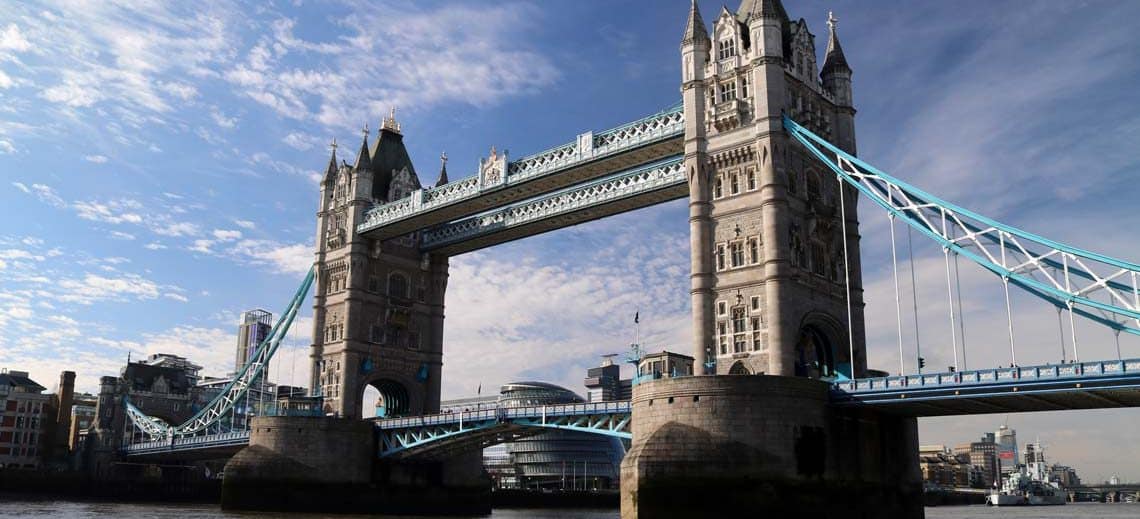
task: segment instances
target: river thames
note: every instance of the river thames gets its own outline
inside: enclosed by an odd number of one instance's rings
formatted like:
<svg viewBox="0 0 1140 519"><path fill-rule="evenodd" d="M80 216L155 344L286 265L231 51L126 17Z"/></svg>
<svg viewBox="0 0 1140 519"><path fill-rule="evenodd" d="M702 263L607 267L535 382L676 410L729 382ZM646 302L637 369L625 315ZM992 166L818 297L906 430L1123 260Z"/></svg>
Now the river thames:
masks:
<svg viewBox="0 0 1140 519"><path fill-rule="evenodd" d="M140 517L164 519L198 519L280 517L280 513L246 513L224 512L217 505L183 504L171 505L157 504L92 503L65 501L22 501L2 500L0 504L0 518L48 518L75 519L114 517ZM1140 504L1076 503L1057 507L1012 508L991 508L983 505L935 507L926 509L926 518L931 519L985 519L1002 518L1035 519L1086 518L1120 519L1140 517ZM496 509L489 517L496 519L615 519L620 516L617 509L588 510ZM381 517L389 519L398 519L406 516L360 516L301 514L289 514L289 519L341 518L346 517Z"/></svg>

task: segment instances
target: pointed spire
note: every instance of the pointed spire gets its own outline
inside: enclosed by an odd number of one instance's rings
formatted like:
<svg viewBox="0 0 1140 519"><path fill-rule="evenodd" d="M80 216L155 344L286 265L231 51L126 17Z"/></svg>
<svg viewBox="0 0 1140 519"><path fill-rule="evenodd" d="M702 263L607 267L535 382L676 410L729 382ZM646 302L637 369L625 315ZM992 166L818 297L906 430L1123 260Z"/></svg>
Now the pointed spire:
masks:
<svg viewBox="0 0 1140 519"><path fill-rule="evenodd" d="M737 12L737 18L740 22L748 24L750 20L767 18L779 20L786 16L780 0L743 0Z"/></svg>
<svg viewBox="0 0 1140 519"><path fill-rule="evenodd" d="M356 160L355 167L358 171L363 170L371 170L371 161L368 143L369 129L366 123L362 129L363 137L362 144Z"/></svg>
<svg viewBox="0 0 1140 519"><path fill-rule="evenodd" d="M324 178L324 182L331 182L335 178L337 171L337 164L336 153L337 143L334 137L329 146L331 150L331 155L329 164Z"/></svg>
<svg viewBox="0 0 1140 519"><path fill-rule="evenodd" d="M821 71L821 75L827 75L832 72L843 70L841 71L852 72L846 60L837 35L837 24L838 20L833 13L829 11L828 23L829 31L829 36L827 48L825 55L825 60Z"/></svg>
<svg viewBox="0 0 1140 519"><path fill-rule="evenodd" d="M449 181L447 176L446 165L448 159L445 151L440 156L441 162L441 169L439 177L436 183L435 182L435 187L439 187L444 185L448 183Z"/></svg>
<svg viewBox="0 0 1140 519"><path fill-rule="evenodd" d="M696 0L692 0L691 7L686 27L684 31L681 44L684 45L701 42L708 43L709 39L707 28L700 14L700 11Z"/></svg>

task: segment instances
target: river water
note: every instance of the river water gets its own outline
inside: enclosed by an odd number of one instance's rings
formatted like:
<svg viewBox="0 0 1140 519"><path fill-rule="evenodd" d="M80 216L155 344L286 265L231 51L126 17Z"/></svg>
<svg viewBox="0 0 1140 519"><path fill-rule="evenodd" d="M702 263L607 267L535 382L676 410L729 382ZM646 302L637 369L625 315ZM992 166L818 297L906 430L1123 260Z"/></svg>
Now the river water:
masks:
<svg viewBox="0 0 1140 519"><path fill-rule="evenodd" d="M150 504L92 503L62 501L6 501L0 501L0 518L53 518L70 519L134 517L164 519L278 518L281 514L222 512L217 505L180 504L176 505ZM1062 506L1022 508L990 508L983 505L935 507L926 509L926 519L1045 519L1078 518L1131 519L1140 517L1140 504L1075 503ZM490 517L494 519L615 519L620 515L616 509L583 510L495 509ZM290 514L287 519L371 517L397 519L397 516L361 516Z"/></svg>

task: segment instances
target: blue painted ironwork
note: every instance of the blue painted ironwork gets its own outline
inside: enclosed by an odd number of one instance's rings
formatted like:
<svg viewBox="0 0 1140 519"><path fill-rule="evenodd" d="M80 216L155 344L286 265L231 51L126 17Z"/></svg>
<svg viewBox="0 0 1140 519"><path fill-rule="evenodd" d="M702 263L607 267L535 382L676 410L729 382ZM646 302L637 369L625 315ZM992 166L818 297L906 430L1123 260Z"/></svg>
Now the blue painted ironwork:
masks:
<svg viewBox="0 0 1140 519"><path fill-rule="evenodd" d="M314 281L316 267L311 267L281 317L231 382L225 386L219 395L184 423L174 426L147 415L126 400L125 405L129 419L138 429L152 440L176 438L208 434L211 429L217 430L223 427L224 417L233 412L236 403L245 396L252 383L264 375L271 359L281 342L285 337L297 313L300 309Z"/></svg>
<svg viewBox="0 0 1140 519"><path fill-rule="evenodd" d="M459 220L425 231L422 236L423 249L430 250L471 239L482 235L524 225L580 210L684 184L686 180L680 156L672 156L658 162L615 174L543 196L507 206L482 214Z"/></svg>
<svg viewBox="0 0 1140 519"><path fill-rule="evenodd" d="M539 427L600 434L626 439L633 437L630 428L631 404L627 401L616 401L540 406L514 407L501 407L480 410L410 417L376 419L375 423L380 435L380 457L411 454L462 436L521 427Z"/></svg>
<svg viewBox="0 0 1140 519"><path fill-rule="evenodd" d="M1094 391L1113 391L1117 390L1140 391L1140 359L1121 360L1000 368L868 378L832 383L831 402L841 405L907 406L914 402L967 399L1018 398L1032 399L1040 395L1083 394Z"/></svg>
<svg viewBox="0 0 1140 519"><path fill-rule="evenodd" d="M144 442L130 444L125 449L125 453L129 456L146 455L205 449L215 449L221 447L238 447L248 445L250 433L246 429L228 432L205 435L182 437L172 437Z"/></svg>
<svg viewBox="0 0 1140 519"><path fill-rule="evenodd" d="M783 125L793 137L848 184L856 188L877 204L950 251L965 257L1018 287L1059 308L1063 308L1115 330L1140 335L1140 265L1067 245L1010 226L942 200L887 174L834 146L786 116Z"/></svg>
<svg viewBox="0 0 1140 519"><path fill-rule="evenodd" d="M580 136L576 141L551 148L508 163L505 182L482 186L479 174L437 187L427 187L413 192L407 197L367 209L362 223L357 226L357 233L364 233L423 212L477 197L525 181L552 174L590 162L683 135L684 131L684 117L682 108L680 104L666 110L597 134L587 133Z"/></svg>

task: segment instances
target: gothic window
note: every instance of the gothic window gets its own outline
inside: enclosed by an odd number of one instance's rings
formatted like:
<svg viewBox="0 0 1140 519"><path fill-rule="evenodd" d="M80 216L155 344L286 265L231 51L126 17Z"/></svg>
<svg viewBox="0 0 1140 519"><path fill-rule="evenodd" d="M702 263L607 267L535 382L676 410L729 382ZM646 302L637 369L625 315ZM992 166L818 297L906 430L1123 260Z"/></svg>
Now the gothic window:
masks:
<svg viewBox="0 0 1140 519"><path fill-rule="evenodd" d="M762 339L762 335L760 329L760 318L754 317L753 319L752 346L753 351L760 351L766 349Z"/></svg>
<svg viewBox="0 0 1140 519"><path fill-rule="evenodd" d="M759 296L752 296L750 299L750 307L753 312L758 312L760 308L760 300Z"/></svg>
<svg viewBox="0 0 1140 519"><path fill-rule="evenodd" d="M727 354L727 335L721 335L719 338L719 347L721 355Z"/></svg>
<svg viewBox="0 0 1140 519"><path fill-rule="evenodd" d="M745 333L745 308L741 307L734 307L732 310L732 326L734 334Z"/></svg>
<svg viewBox="0 0 1140 519"><path fill-rule="evenodd" d="M826 274L826 266L827 258L825 254L825 249L821 243L813 242L811 245L811 271L815 274L822 276Z"/></svg>
<svg viewBox="0 0 1140 519"><path fill-rule="evenodd" d="M730 190L731 194L735 195L739 194L740 190L739 181L739 176L736 172L731 175Z"/></svg>
<svg viewBox="0 0 1140 519"><path fill-rule="evenodd" d="M755 237L748 240L749 250L749 262L754 264L759 262L759 252L758 241Z"/></svg>
<svg viewBox="0 0 1140 519"><path fill-rule="evenodd" d="M396 297L404 299L408 299L408 279L403 274L397 273L393 273L389 275L388 284L388 293L389 297Z"/></svg>
<svg viewBox="0 0 1140 519"><path fill-rule="evenodd" d="M741 353L746 350L745 307L733 307L732 312L733 350L734 353Z"/></svg>
<svg viewBox="0 0 1140 519"><path fill-rule="evenodd" d="M723 196L723 182L722 178L718 175L714 182L714 198L718 199Z"/></svg>
<svg viewBox="0 0 1140 519"><path fill-rule="evenodd" d="M718 59L721 60L736 56L736 48L734 39L730 38L718 41Z"/></svg>
<svg viewBox="0 0 1140 519"><path fill-rule="evenodd" d="M799 225L795 224L791 224L789 228L790 232L790 238L791 260L793 266L805 267L806 261L804 248L801 237Z"/></svg>
<svg viewBox="0 0 1140 519"><path fill-rule="evenodd" d="M736 99L736 86L735 81L728 81L720 85L720 102L727 102Z"/></svg>
<svg viewBox="0 0 1140 519"><path fill-rule="evenodd" d="M745 99L749 98L749 76L746 74L741 77L740 85L741 83L741 97Z"/></svg>
<svg viewBox="0 0 1140 519"><path fill-rule="evenodd" d="M750 168L747 172L747 190L752 191L756 189L756 175L755 170Z"/></svg>
<svg viewBox="0 0 1140 519"><path fill-rule="evenodd" d="M718 315L725 315L727 312L727 306L725 302L723 301L719 301L717 302L718 308Z"/></svg>
<svg viewBox="0 0 1140 519"><path fill-rule="evenodd" d="M731 244L731 253L732 267L740 267L744 265L744 243L739 241Z"/></svg>
<svg viewBox="0 0 1140 519"><path fill-rule="evenodd" d="M718 245L716 254L717 268L719 270L723 270L726 268L725 255L725 249L724 245Z"/></svg>

